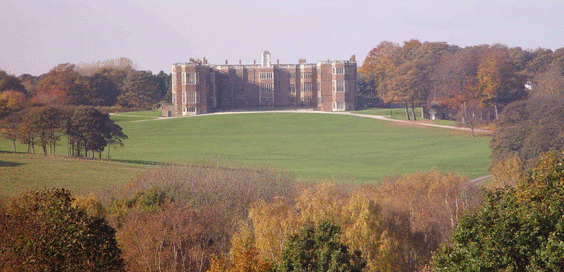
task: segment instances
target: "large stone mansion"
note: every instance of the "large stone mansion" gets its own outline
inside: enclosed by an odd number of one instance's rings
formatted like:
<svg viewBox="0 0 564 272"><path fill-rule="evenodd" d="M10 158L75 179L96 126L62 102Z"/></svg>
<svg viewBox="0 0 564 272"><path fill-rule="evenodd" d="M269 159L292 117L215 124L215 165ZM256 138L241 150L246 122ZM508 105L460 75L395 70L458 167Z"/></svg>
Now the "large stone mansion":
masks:
<svg viewBox="0 0 564 272"><path fill-rule="evenodd" d="M212 65L204 61L192 61L188 63L180 63L172 65L172 104L167 111L169 116L177 116L201 114L224 109L304 107L309 108L317 108L323 111L337 111L354 110L355 100L357 89L357 65L354 55L350 60L338 61L327 61L315 63L306 63L305 59L300 59L298 64L272 64L270 52L266 51L262 55L261 64L238 64Z"/></svg>

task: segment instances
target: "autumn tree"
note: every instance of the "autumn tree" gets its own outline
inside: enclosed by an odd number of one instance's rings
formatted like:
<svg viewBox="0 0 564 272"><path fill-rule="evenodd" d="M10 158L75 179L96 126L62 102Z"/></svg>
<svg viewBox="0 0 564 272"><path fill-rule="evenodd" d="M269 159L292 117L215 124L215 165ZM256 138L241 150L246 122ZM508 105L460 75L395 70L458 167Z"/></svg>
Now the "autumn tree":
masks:
<svg viewBox="0 0 564 272"><path fill-rule="evenodd" d="M512 56L511 53L516 54L510 50L507 46L496 44L490 47L487 47L482 50L477 72L478 84L478 88L480 92L480 103L494 108L495 119L499 118L500 106L504 106L512 102L526 98L527 94L525 87L527 78L522 71L526 63L527 59L514 59L517 58L527 58L527 55L523 56Z"/></svg>
<svg viewBox="0 0 564 272"><path fill-rule="evenodd" d="M18 111L24 108L26 101L26 95L21 92L13 90L7 90L0 93L0 119L4 118L10 114Z"/></svg>
<svg viewBox="0 0 564 272"><path fill-rule="evenodd" d="M378 89L379 96L386 102L401 103L405 105L406 117L409 121L410 119L408 107L410 103L413 109L415 103L420 101L424 91L426 91L423 80L423 74L424 68L416 64L412 63L416 55L416 51L421 44L418 40L405 41L403 47L400 47L395 58L396 62L395 65L389 68L385 78L382 82ZM416 118L414 113L412 117Z"/></svg>
<svg viewBox="0 0 564 272"><path fill-rule="evenodd" d="M392 270L409 271L420 269L431 261L432 253L438 249L440 244L448 242L457 225L458 220L464 214L471 211L481 203L481 190L467 183L467 179L454 173L442 173L434 169L423 172L417 172L384 182L376 190L376 195L375 199L383 208L384 223L389 236L400 243L390 253L395 260L403 260L403 263L396 263Z"/></svg>
<svg viewBox="0 0 564 272"><path fill-rule="evenodd" d="M387 76L395 67L399 63L400 57L400 46L388 41L384 41L370 51L363 64L359 69L358 74L365 84L365 88L364 92L376 94L380 88L381 83L385 80Z"/></svg>
<svg viewBox="0 0 564 272"><path fill-rule="evenodd" d="M228 258L222 258L212 257L210 267L207 272L252 272L271 271L273 267L272 261L261 255L256 247L251 229L247 224L241 224L237 233L233 237L231 243L231 247Z"/></svg>
<svg viewBox="0 0 564 272"><path fill-rule="evenodd" d="M15 155L16 152L16 143L17 141L20 137L20 125L22 121L22 115L18 114L12 114L3 120L4 130L4 138L11 141L13 146L13 151Z"/></svg>
<svg viewBox="0 0 564 272"><path fill-rule="evenodd" d="M5 271L124 271L123 261L115 237L115 231L106 222L103 218L89 216L79 208L73 205L73 199L68 191L64 189L46 189L23 194L17 199L12 200L9 204L0 214L0 270Z"/></svg>
<svg viewBox="0 0 564 272"><path fill-rule="evenodd" d="M554 153L542 158L539 164L534 169L530 176L518 182L517 188L508 188L487 193L483 207L474 213L466 216L461 220L454 235L452 244L443 246L435 258L435 271L562 271L564 267L564 233L562 229L564 222L564 202L562 198L564 194L562 187L564 168L562 159Z"/></svg>
<svg viewBox="0 0 564 272"><path fill-rule="evenodd" d="M40 80L38 87L38 90L36 96L56 94L58 99L62 104L79 105L84 105L90 103L87 99L84 77L79 74L75 69L75 65L67 63L63 64L60 64L56 66Z"/></svg>
<svg viewBox="0 0 564 272"><path fill-rule="evenodd" d="M153 79L152 73L148 71L130 71L124 80L123 85L123 91L118 98L118 103L122 106L126 107L149 108L159 101L160 98L157 91L157 87Z"/></svg>
<svg viewBox="0 0 564 272"><path fill-rule="evenodd" d="M37 88L40 80L42 76L36 77L38 76L33 76L29 74L22 74L17 77L25 88L29 97L33 97L37 92Z"/></svg>

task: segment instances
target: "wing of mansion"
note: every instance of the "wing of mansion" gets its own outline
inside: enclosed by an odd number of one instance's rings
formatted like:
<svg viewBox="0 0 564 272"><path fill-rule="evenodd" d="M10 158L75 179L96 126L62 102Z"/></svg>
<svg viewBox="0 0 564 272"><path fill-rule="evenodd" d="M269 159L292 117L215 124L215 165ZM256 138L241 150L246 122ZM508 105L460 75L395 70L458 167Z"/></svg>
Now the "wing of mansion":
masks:
<svg viewBox="0 0 564 272"><path fill-rule="evenodd" d="M182 116L207 113L227 109L277 108L292 107L317 108L323 111L337 111L354 110L355 100L357 89L357 65L354 55L350 60L332 61L327 61L315 63L306 63L305 59L300 59L298 64L272 64L270 52L265 51L262 55L260 64L236 64L214 65L208 64L206 60L172 64L172 105L167 106L165 110L167 116Z"/></svg>

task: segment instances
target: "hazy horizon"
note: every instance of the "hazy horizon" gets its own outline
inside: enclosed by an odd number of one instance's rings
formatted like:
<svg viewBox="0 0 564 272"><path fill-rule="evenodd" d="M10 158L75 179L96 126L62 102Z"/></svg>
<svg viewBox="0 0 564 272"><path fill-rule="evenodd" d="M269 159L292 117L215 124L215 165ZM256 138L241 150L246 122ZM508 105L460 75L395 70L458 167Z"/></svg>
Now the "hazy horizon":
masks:
<svg viewBox="0 0 564 272"><path fill-rule="evenodd" d="M223 64L227 58L230 64L259 61L262 50L270 50L274 62L279 59L281 63L297 63L298 58L306 58L309 63L330 59L349 59L354 53L360 66L369 51L383 41L399 43L412 39L435 42L442 41L463 47L472 45L501 43L510 47L559 49L564 46L564 3L550 0L540 1L509 0L495 1L429 1L406 0L350 1L319 0L289 1L276 0L233 2L227 1L155 1L147 2L119 0L115 1L54 1L8 0L0 3L0 21L4 28L0 35L0 49L4 55L0 59L0 69L16 75L27 73L36 76L47 72L58 64L68 62L78 64L125 57L137 63L139 69L170 73L171 64L205 57L211 64Z"/></svg>

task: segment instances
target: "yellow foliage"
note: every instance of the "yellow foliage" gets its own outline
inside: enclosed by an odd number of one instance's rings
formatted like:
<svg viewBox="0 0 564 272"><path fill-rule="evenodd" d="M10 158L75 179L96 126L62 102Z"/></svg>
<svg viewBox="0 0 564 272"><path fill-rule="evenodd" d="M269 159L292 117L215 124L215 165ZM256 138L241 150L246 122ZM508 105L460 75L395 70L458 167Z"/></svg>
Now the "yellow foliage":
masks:
<svg viewBox="0 0 564 272"><path fill-rule="evenodd" d="M282 252L284 241L288 233L296 231L299 227L295 222L296 218L295 214L295 210L291 203L288 199L281 197L276 197L272 203L266 203L263 199L252 204L249 210L249 217L253 223L254 235L257 247L261 255L273 259L279 260Z"/></svg>
<svg viewBox="0 0 564 272"><path fill-rule="evenodd" d="M77 207L81 209L89 215L92 216L103 218L105 214L105 212L104 208L99 199L96 195L91 193L88 197L80 196L76 197L73 201L73 206Z"/></svg>
<svg viewBox="0 0 564 272"><path fill-rule="evenodd" d="M225 256L219 259L214 257L211 258L211 264L208 272L253 272L270 271L272 267L272 263L260 255L254 241L252 232L248 226L243 224L240 228L239 232L234 235L232 239L232 246L230 252L230 260L228 263Z"/></svg>
<svg viewBox="0 0 564 272"><path fill-rule="evenodd" d="M507 159L498 163L494 164L491 170L493 177L492 181L488 184L488 188L492 189L495 188L501 188L507 186L512 187L516 185L518 181L524 178L524 174L522 170L523 164L519 157L515 156Z"/></svg>

